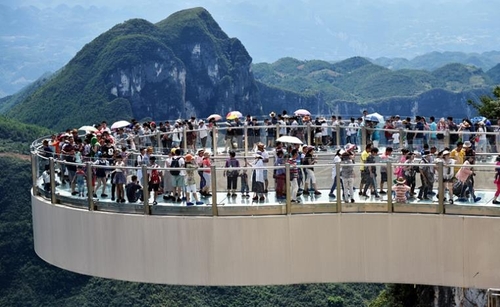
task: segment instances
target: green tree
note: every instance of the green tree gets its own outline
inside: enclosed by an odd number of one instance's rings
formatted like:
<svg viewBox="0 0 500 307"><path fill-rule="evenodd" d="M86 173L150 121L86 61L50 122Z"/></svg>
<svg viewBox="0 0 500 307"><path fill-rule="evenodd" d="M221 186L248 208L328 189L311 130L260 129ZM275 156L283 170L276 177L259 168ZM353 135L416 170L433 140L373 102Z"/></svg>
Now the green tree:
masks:
<svg viewBox="0 0 500 307"><path fill-rule="evenodd" d="M328 306L329 307L343 307L344 305L344 300L342 297L336 296L331 296L327 298Z"/></svg>
<svg viewBox="0 0 500 307"><path fill-rule="evenodd" d="M490 119L495 118L500 120L500 86L497 86L493 91L494 98L488 96L484 96L480 97L480 102L477 102L470 99L468 100L468 104L472 106L477 110L480 115Z"/></svg>

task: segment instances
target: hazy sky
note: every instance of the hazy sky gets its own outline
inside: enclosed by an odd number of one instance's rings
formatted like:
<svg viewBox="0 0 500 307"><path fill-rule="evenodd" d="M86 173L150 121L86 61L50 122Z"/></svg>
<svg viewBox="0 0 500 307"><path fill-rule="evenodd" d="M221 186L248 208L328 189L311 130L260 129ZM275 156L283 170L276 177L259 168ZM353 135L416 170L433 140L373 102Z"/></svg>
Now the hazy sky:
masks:
<svg viewBox="0 0 500 307"><path fill-rule="evenodd" d="M0 2L13 8L32 5L41 8L54 8L60 5L74 6L79 5L87 9L94 6L100 9L108 8L110 12L109 24L104 19L91 35L98 35L114 25L117 15L123 20L134 18L143 18L153 22L158 22L178 10L199 6L205 7L229 36L239 38L247 48L255 62L265 61L269 62L285 56L290 56L305 59L339 60L358 55L374 58L383 56L412 58L417 55L432 51L449 51L482 52L500 47L500 23L497 18L498 4L493 0L264 0L193 0L189 1L171 0L143 0L135 1L113 0L4 0Z"/></svg>

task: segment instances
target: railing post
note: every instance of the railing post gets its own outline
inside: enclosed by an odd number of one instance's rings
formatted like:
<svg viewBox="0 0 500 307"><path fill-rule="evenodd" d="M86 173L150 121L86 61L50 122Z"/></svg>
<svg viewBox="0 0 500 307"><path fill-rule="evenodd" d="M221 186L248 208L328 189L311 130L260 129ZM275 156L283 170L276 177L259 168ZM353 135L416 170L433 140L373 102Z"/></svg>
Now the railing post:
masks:
<svg viewBox="0 0 500 307"><path fill-rule="evenodd" d="M291 195L290 176L290 165L287 161L285 164L285 178L286 198L286 214L289 215L291 214Z"/></svg>
<svg viewBox="0 0 500 307"><path fill-rule="evenodd" d="M211 177L211 181L212 201L212 212L213 216L218 216L217 199L217 181L216 169L215 165L211 165L210 167Z"/></svg>
<svg viewBox="0 0 500 307"><path fill-rule="evenodd" d="M248 152L248 124L245 120L244 125L244 136L243 134L244 140L244 155L247 156Z"/></svg>
<svg viewBox="0 0 500 307"><path fill-rule="evenodd" d="M337 124L335 128L336 130L336 143L338 147L339 145L339 148L342 148L341 139L341 135L340 135L341 133L340 124L341 123ZM324 143L323 145L325 145Z"/></svg>
<svg viewBox="0 0 500 307"><path fill-rule="evenodd" d="M216 155L217 151L217 130L215 125L213 125L211 129L212 129L212 144L213 154Z"/></svg>
<svg viewBox="0 0 500 307"><path fill-rule="evenodd" d="M339 213L343 212L342 211L342 198L341 191L342 191L340 171L341 172L340 162L336 162L334 166L336 169L336 179L335 177L337 187L336 190L336 195L337 199L336 204L337 207L336 210Z"/></svg>
<svg viewBox="0 0 500 307"><path fill-rule="evenodd" d="M311 138L311 125L310 121L307 125L307 130L306 128L307 134L307 138L306 136L307 143L308 145L312 145Z"/></svg>
<svg viewBox="0 0 500 307"><path fill-rule="evenodd" d="M438 192L439 210L439 214L443 214L445 213L444 204L444 183L443 178L444 172L443 163L441 160L438 164ZM449 193L452 194L453 192Z"/></svg>
<svg viewBox="0 0 500 307"><path fill-rule="evenodd" d="M38 187L37 183L38 177L38 156L36 152L32 152L31 154L32 180L32 185L33 195L38 195Z"/></svg>
<svg viewBox="0 0 500 307"><path fill-rule="evenodd" d="M149 199L150 197L148 187L148 170L146 165L142 165L142 172L143 198L144 214L146 215L150 215L151 213L150 207L149 204Z"/></svg>
<svg viewBox="0 0 500 307"><path fill-rule="evenodd" d="M361 128L361 143L360 141L361 147L361 151L363 151L366 147L367 143L366 141L367 133L366 128L367 127L363 126Z"/></svg>
<svg viewBox="0 0 500 307"><path fill-rule="evenodd" d="M86 179L87 189L88 207L89 211L93 211L95 209L94 205L93 196L94 191L93 186L93 176L92 165L90 162L86 162Z"/></svg>
<svg viewBox="0 0 500 307"><path fill-rule="evenodd" d="M185 127L183 130L183 146L182 144L184 153L185 155L187 152L187 130Z"/></svg>
<svg viewBox="0 0 500 307"><path fill-rule="evenodd" d="M450 145L450 133L449 129L446 129L444 135L444 147L449 147Z"/></svg>
<svg viewBox="0 0 500 307"><path fill-rule="evenodd" d="M400 148L404 148L405 147L404 145L404 141L405 137L403 128L399 128L398 131L399 129L399 144Z"/></svg>
<svg viewBox="0 0 500 307"><path fill-rule="evenodd" d="M280 128L280 126L279 121L276 125L276 137L275 137L276 139L280 137L280 132L279 134Z"/></svg>
<svg viewBox="0 0 500 307"><path fill-rule="evenodd" d="M392 163L389 161L388 160L386 164L387 178L387 188L388 208L388 213L392 213L393 211L393 201L392 194L393 174Z"/></svg>
<svg viewBox="0 0 500 307"><path fill-rule="evenodd" d="M160 152L164 152L164 149L161 142L162 133L161 131L157 131L156 133L157 149L158 147Z"/></svg>
<svg viewBox="0 0 500 307"><path fill-rule="evenodd" d="M51 202L52 204L56 204L57 202L55 193L56 191L55 171L55 163L53 158L50 158L49 160L50 174L50 184L51 198Z"/></svg>

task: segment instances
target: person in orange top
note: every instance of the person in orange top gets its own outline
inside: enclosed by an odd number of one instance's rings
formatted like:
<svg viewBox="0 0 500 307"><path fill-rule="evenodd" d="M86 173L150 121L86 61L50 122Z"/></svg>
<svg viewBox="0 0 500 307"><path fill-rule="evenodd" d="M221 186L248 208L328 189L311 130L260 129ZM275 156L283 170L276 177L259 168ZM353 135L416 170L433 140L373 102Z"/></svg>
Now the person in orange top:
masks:
<svg viewBox="0 0 500 307"><path fill-rule="evenodd" d="M205 185L201 191L200 194L205 197L209 197L213 195L210 193L211 181L211 173L210 169L211 165L210 152L205 151L204 154L202 161L202 167L208 169L204 170L203 171L203 176L205 180Z"/></svg>

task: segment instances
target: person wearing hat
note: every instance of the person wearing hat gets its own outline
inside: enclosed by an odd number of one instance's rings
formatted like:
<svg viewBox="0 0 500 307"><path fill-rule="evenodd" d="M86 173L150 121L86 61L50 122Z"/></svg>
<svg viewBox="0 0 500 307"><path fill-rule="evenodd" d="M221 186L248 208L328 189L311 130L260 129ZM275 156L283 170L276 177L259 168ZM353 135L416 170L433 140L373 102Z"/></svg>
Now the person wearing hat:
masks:
<svg viewBox="0 0 500 307"><path fill-rule="evenodd" d="M252 199L254 202L258 201L263 202L265 201L264 190L264 170L263 157L261 152L257 152L253 154L254 161L250 163L254 169L252 173L252 191L255 193Z"/></svg>
<svg viewBox="0 0 500 307"><path fill-rule="evenodd" d="M478 122L478 127L476 131L475 142L476 140L476 152L479 153L487 153L487 140L486 129L485 125L483 121ZM484 157L480 156L479 158L481 159Z"/></svg>
<svg viewBox="0 0 500 307"><path fill-rule="evenodd" d="M398 177L396 181L395 185L392 186L392 191L394 192L395 196L394 202L398 203L407 203L408 199L409 193L411 189L408 185L404 184L406 183L405 178L401 177Z"/></svg>
<svg viewBox="0 0 500 307"><path fill-rule="evenodd" d="M346 203L350 200L351 204L355 202L354 197L354 179L355 175L354 170L354 154L348 151L344 151L346 152L341 152L341 168L340 172L342 188L344 193L344 200Z"/></svg>
<svg viewBox="0 0 500 307"><path fill-rule="evenodd" d="M475 151L474 151L472 142L468 141L465 141L463 146L464 156L464 162L467 158L467 157L471 156L475 158Z"/></svg>
<svg viewBox="0 0 500 307"><path fill-rule="evenodd" d="M258 142L256 148L257 146L256 152L258 153L260 152L261 153L263 165L265 168L263 172L264 180L264 193L268 193L268 184L269 186L268 177L268 172L267 168L269 160L269 154L265 148L265 146L262 142Z"/></svg>

